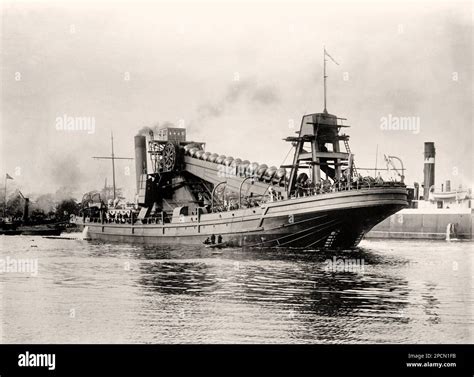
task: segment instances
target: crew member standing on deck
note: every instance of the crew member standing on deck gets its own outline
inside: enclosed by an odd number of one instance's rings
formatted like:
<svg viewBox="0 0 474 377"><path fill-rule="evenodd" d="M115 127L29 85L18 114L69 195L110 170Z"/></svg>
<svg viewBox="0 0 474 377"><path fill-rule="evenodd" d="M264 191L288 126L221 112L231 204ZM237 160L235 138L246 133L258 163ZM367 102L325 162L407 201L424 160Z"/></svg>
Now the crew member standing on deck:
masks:
<svg viewBox="0 0 474 377"><path fill-rule="evenodd" d="M269 187L269 190L270 202L273 202L274 200L274 191L272 187Z"/></svg>

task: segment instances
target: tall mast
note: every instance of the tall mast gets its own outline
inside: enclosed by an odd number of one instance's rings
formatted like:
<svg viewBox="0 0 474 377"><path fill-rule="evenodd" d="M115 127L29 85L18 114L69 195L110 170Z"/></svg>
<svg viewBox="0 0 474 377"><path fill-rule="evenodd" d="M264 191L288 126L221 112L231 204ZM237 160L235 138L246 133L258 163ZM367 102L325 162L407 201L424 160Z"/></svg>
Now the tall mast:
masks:
<svg viewBox="0 0 474 377"><path fill-rule="evenodd" d="M326 57L326 53L325 46L323 46L323 69L324 90L324 113L327 114L327 86L326 82L327 77L326 72L326 61L327 63Z"/></svg>
<svg viewBox="0 0 474 377"><path fill-rule="evenodd" d="M4 194L4 199L3 214L3 218L7 217L6 216L7 200L7 173L5 176Z"/></svg>
<svg viewBox="0 0 474 377"><path fill-rule="evenodd" d="M113 195L114 201L116 198L116 190L115 171L115 161L116 159L129 160L133 160L133 158L119 157L115 157L114 152L113 133L112 131L111 133L111 156L103 157L92 157L95 159L111 159L112 161L112 166L113 186Z"/></svg>
<svg viewBox="0 0 474 377"><path fill-rule="evenodd" d="M114 148L113 137L113 133L111 130L111 154L112 166L113 184L113 198L115 201L116 197L116 190L115 171L115 163Z"/></svg>
<svg viewBox="0 0 474 377"><path fill-rule="evenodd" d="M326 73L326 64L327 60L326 57L329 57L336 65L340 65L331 57L333 56L329 55L325 49L325 45L323 48L323 69L324 89L324 113L327 114L327 77L328 77Z"/></svg>

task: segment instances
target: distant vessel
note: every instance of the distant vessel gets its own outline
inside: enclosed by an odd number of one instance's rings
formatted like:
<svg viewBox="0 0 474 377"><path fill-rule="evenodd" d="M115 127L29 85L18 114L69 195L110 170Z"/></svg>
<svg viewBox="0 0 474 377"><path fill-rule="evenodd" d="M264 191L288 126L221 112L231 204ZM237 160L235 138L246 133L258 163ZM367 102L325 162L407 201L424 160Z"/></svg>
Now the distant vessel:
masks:
<svg viewBox="0 0 474 377"><path fill-rule="evenodd" d="M5 209L4 211L4 215L0 221L0 235L9 235L13 236L20 235L25 235L32 236L36 235L41 236L56 236L60 235L62 231L66 229L66 225L65 222L60 223L48 221L37 222L33 221L29 218L29 198L25 197L19 190L19 196L24 200L23 213L21 220L14 220L6 216Z"/></svg>
<svg viewBox="0 0 474 377"><path fill-rule="evenodd" d="M372 231L366 235L370 238L415 239L432 239L447 240L474 239L473 199L471 190L462 188L452 189L450 179L437 187L435 183L435 147L433 142L426 142L424 154L424 181L422 186L423 192L421 192L419 184L415 183L413 188L408 188L409 208L403 209L374 227Z"/></svg>
<svg viewBox="0 0 474 377"><path fill-rule="evenodd" d="M349 144L349 136L340 132L347 127L345 120L326 112L326 90L324 111L303 116L297 135L285 138L295 149L291 164L276 167L206 151L204 142L187 141L185 128L162 128L156 136L151 132L147 143L145 135L135 135L135 155L137 198L135 208L119 206L116 201L105 202L97 192L88 193L83 198L81 216L76 221L91 239L110 241L152 244L215 244L220 242L227 246L268 247L345 248L355 247L372 227L392 214L407 206L407 191L403 179L384 182L381 178L362 177L357 171ZM324 79L326 88L326 51L324 65Z"/></svg>

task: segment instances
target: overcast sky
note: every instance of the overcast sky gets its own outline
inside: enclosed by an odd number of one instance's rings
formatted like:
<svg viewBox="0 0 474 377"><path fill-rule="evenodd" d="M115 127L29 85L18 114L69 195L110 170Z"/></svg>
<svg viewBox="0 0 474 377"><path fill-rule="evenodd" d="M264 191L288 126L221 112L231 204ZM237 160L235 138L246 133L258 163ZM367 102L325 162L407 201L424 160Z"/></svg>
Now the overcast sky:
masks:
<svg viewBox="0 0 474 377"><path fill-rule="evenodd" d="M63 186L72 186L78 195L103 186L105 176L111 181L110 162L93 160L91 156L110 154L110 131L114 133L117 156L134 157L133 136L142 127L167 122L186 125L189 138L207 142L207 150L276 166L282 164L290 146L281 139L295 132L303 114L323 110L322 61L323 44L340 65L328 63L328 112L348 119L351 147L359 167L374 167L377 144L380 167L383 154L399 156L405 162L407 183L422 182L423 142L434 141L437 149L436 184L449 178L455 188L460 184L473 185L472 69L472 7L470 2L306 2L174 3L104 2L68 2L61 3L35 2L3 2L1 21L1 170L15 177L14 185L29 193L54 191ZM95 122L95 132L57 130L57 119L64 116L91 117ZM395 117L414 117L419 120L419 131L382 130L382 118ZM131 196L134 190L134 162L119 161L117 165L117 183Z"/></svg>

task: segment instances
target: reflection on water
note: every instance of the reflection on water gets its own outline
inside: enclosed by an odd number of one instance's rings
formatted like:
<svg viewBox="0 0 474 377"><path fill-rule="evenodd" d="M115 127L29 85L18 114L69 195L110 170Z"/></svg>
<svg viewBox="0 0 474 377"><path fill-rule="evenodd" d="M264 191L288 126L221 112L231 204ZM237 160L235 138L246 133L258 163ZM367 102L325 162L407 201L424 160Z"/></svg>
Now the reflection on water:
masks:
<svg viewBox="0 0 474 377"><path fill-rule="evenodd" d="M265 249L251 251L238 249L222 249L218 251L197 247L142 247L130 245L94 243L80 240L47 239L39 237L3 237L0 242L2 258L38 258L39 270L37 277L19 273L0 274L2 304L3 342L68 342L215 343L273 342L280 343L435 342L440 343L471 342L472 315L472 243L365 241L357 251L324 252ZM355 269L328 269L328 261L363 261L363 268Z"/></svg>

